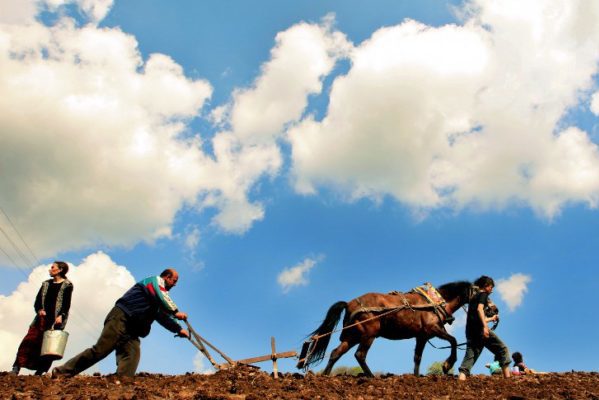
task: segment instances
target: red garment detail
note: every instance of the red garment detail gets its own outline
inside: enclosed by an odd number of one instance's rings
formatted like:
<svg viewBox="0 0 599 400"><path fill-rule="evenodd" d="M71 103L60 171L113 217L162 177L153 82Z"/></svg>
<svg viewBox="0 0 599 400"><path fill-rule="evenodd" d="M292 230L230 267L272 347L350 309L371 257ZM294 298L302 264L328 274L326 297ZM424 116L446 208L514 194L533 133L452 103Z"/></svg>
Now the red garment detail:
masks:
<svg viewBox="0 0 599 400"><path fill-rule="evenodd" d="M152 284L150 283L146 285L147 288L153 296L156 296L156 293Z"/></svg>
<svg viewBox="0 0 599 400"><path fill-rule="evenodd" d="M35 323L30 326L17 351L16 365L20 367L35 370L37 370L40 365L40 356L43 339L45 320L45 318L37 317Z"/></svg>

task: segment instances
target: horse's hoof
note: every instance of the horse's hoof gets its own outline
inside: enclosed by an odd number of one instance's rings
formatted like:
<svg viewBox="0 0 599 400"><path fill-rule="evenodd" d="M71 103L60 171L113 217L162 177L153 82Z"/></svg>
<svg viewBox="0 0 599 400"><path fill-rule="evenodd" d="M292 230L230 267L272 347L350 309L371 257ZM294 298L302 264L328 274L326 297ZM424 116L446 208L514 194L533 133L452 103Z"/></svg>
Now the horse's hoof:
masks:
<svg viewBox="0 0 599 400"><path fill-rule="evenodd" d="M451 369L451 366L448 365L448 363L444 363L442 367L442 370L445 375L447 375Z"/></svg>

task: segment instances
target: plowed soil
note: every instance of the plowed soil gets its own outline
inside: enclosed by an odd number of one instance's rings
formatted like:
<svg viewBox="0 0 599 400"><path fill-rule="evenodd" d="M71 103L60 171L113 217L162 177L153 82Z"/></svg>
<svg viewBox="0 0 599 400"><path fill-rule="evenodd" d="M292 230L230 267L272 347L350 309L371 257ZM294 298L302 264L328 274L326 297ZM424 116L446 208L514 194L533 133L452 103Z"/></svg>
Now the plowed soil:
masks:
<svg viewBox="0 0 599 400"><path fill-rule="evenodd" d="M113 375L99 376L79 376L72 378L52 379L48 376L15 376L0 372L0 399L204 399L412 399L599 399L599 373L575 372L513 377L509 380L494 376L472 376L467 382L459 382L455 377L435 376L415 377L411 375L390 375L373 378L347 376L325 377L312 374L283 374L277 379L257 369L244 366L219 372L212 375L189 374L175 376L139 373L135 378L124 378Z"/></svg>

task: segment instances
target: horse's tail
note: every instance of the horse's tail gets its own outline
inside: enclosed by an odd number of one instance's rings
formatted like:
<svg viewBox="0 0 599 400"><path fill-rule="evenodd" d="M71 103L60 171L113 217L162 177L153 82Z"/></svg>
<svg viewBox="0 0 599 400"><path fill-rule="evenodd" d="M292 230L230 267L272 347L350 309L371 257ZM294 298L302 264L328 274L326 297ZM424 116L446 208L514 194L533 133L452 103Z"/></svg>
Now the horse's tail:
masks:
<svg viewBox="0 0 599 400"><path fill-rule="evenodd" d="M327 347L331 338L331 334L337 325L341 317L341 315L346 309L347 303L343 301L339 301L331 306L328 311L325 318L320 326L310 334L309 338L317 338L305 343L300 355L300 359L297 365L297 369L307 369L311 366L321 362L324 357Z"/></svg>

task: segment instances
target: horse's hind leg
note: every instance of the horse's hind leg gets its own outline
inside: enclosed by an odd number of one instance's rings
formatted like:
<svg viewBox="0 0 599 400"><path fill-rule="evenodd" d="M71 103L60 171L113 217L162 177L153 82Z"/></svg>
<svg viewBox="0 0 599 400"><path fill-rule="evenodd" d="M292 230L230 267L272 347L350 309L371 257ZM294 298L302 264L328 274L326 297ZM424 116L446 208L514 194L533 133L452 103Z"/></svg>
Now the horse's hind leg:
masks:
<svg viewBox="0 0 599 400"><path fill-rule="evenodd" d="M457 340L444 329L446 328L442 328L437 332L435 333L438 338L448 341L450 344L451 350L450 355L443 364L443 373L448 374L451 369L454 365L457 360Z"/></svg>
<svg viewBox="0 0 599 400"><path fill-rule="evenodd" d="M371 371L366 363L366 357L369 349L374 341L375 337L370 337L367 339L362 341L359 346L355 354L355 356L363 371L366 376L371 377L375 377Z"/></svg>
<svg viewBox="0 0 599 400"><path fill-rule="evenodd" d="M425 346L427 342L427 338L422 336L418 336L416 339L416 343L414 355L414 374L415 376L419 376L419 370L423 352Z"/></svg>
<svg viewBox="0 0 599 400"><path fill-rule="evenodd" d="M342 341L340 345L335 349L331 353L329 360L325 369L324 369L322 374L326 376L330 374L334 365L339 359L344 354L352 347L357 343L351 343L348 341Z"/></svg>
<svg viewBox="0 0 599 400"><path fill-rule="evenodd" d="M450 343L451 347L451 351L450 355L446 360L443 365L443 373L448 374L451 369L454 365L457 360L457 341L453 336L449 335L448 335L446 339Z"/></svg>

